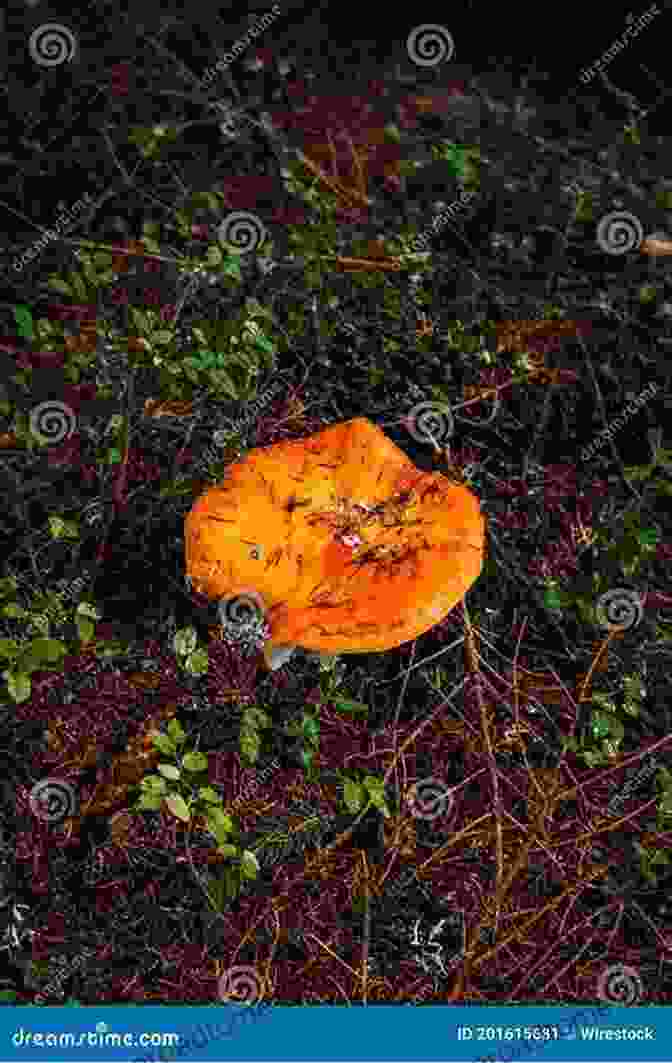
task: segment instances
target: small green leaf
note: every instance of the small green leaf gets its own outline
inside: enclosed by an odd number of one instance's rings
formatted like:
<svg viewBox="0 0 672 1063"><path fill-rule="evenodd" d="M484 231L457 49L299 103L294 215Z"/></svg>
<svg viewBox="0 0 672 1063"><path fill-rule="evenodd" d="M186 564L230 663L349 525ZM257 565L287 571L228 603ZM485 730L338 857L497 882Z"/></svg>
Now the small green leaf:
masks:
<svg viewBox="0 0 672 1063"><path fill-rule="evenodd" d="M17 588L17 582L15 578L10 576L11 577L5 577L0 579L0 598L12 597L16 592Z"/></svg>
<svg viewBox="0 0 672 1063"><path fill-rule="evenodd" d="M14 306L14 316L18 331L20 336L27 339L32 340L34 335L33 322L33 318L29 307L25 305Z"/></svg>
<svg viewBox="0 0 672 1063"><path fill-rule="evenodd" d="M157 792L147 791L142 793L135 807L139 811L159 811L163 802L163 795Z"/></svg>
<svg viewBox="0 0 672 1063"><path fill-rule="evenodd" d="M2 615L9 618L25 618L28 614L26 609L15 603L9 603L2 607Z"/></svg>
<svg viewBox="0 0 672 1063"><path fill-rule="evenodd" d="M14 701L18 703L24 702L30 698L32 686L29 675L19 672L10 672L7 678L7 684L9 692Z"/></svg>
<svg viewBox="0 0 672 1063"><path fill-rule="evenodd" d="M28 649L36 661L41 661L50 663L59 660L67 654L67 648L64 643L58 640L43 638L33 639Z"/></svg>
<svg viewBox="0 0 672 1063"><path fill-rule="evenodd" d="M199 798L209 804L219 804L221 800L220 795L211 787L201 787L198 792Z"/></svg>
<svg viewBox="0 0 672 1063"><path fill-rule="evenodd" d="M354 700L342 698L334 699L334 706L338 711L353 715L368 715L368 705Z"/></svg>
<svg viewBox="0 0 672 1063"><path fill-rule="evenodd" d="M208 249L205 259L208 266L218 266L223 260L223 254L220 248L215 245L211 245Z"/></svg>
<svg viewBox="0 0 672 1063"><path fill-rule="evenodd" d="M159 763L156 768L164 778L169 780L176 781L180 779L180 771L176 766L171 764Z"/></svg>
<svg viewBox="0 0 672 1063"><path fill-rule="evenodd" d="M119 464L122 460L122 454L119 448L114 447L108 449L107 456L107 460L108 464Z"/></svg>
<svg viewBox="0 0 672 1063"><path fill-rule="evenodd" d="M189 822L190 818L190 811L183 797L177 794L172 794L164 798L165 803L171 813L177 818L184 822Z"/></svg>
<svg viewBox="0 0 672 1063"><path fill-rule="evenodd" d="M241 729L240 736L240 749L241 755L249 766L255 764L258 759L260 748L260 737L256 730L246 729Z"/></svg>
<svg viewBox="0 0 672 1063"><path fill-rule="evenodd" d="M241 860L241 873L244 879L256 879L260 866L254 853L249 850L244 850Z"/></svg>
<svg viewBox="0 0 672 1063"><path fill-rule="evenodd" d="M172 738L165 734L159 734L154 737L153 744L158 751L168 756L175 755L177 751L177 747L175 742Z"/></svg>
<svg viewBox="0 0 672 1063"><path fill-rule="evenodd" d="M217 829L230 833L234 830L234 822L230 815L224 812L223 808L213 807L208 810L207 814L208 822L216 825Z"/></svg>
<svg viewBox="0 0 672 1063"><path fill-rule="evenodd" d="M76 616L83 616L95 620L101 620L102 614L93 604L83 601L78 604L75 613Z"/></svg>
<svg viewBox="0 0 672 1063"><path fill-rule="evenodd" d="M47 285L49 288L62 294L69 295L73 294L70 286L64 281L56 275L48 277Z"/></svg>
<svg viewBox="0 0 672 1063"><path fill-rule="evenodd" d="M178 719L173 718L168 722L167 731L168 735L177 742L183 741L186 737L186 735Z"/></svg>
<svg viewBox="0 0 672 1063"><path fill-rule="evenodd" d="M167 791L167 781L159 775L153 774L142 779L140 784L143 791L161 794L165 794Z"/></svg>
<svg viewBox="0 0 672 1063"><path fill-rule="evenodd" d="M207 674L208 668L209 660L206 648L201 648L188 655L185 664L185 668L190 674L197 675Z"/></svg>
<svg viewBox="0 0 672 1063"><path fill-rule="evenodd" d="M226 275L234 277L241 280L242 276L239 257L229 256L224 259L222 266L222 272Z"/></svg>
<svg viewBox="0 0 672 1063"><path fill-rule="evenodd" d="M14 1003L17 999L17 993L12 990L0 990L0 1003Z"/></svg>
<svg viewBox="0 0 672 1063"><path fill-rule="evenodd" d="M161 330L152 334L151 339L152 344L165 345L171 343L174 338L174 333L169 330Z"/></svg>
<svg viewBox="0 0 672 1063"><path fill-rule="evenodd" d="M227 858L234 857L238 855L239 851L238 847L229 843L225 843L225 844L218 846L217 851L219 854Z"/></svg>
<svg viewBox="0 0 672 1063"><path fill-rule="evenodd" d="M19 644L16 639L0 638L0 658L13 658L17 656L19 652Z"/></svg>
<svg viewBox="0 0 672 1063"><path fill-rule="evenodd" d="M86 617L76 617L76 624L79 637L82 643L87 643L92 639L95 631L95 626L92 620Z"/></svg>
<svg viewBox="0 0 672 1063"><path fill-rule="evenodd" d="M191 752L184 755L182 762L184 767L191 772L200 772L206 770L208 766L208 758L203 754L199 752Z"/></svg>
<svg viewBox="0 0 672 1063"><path fill-rule="evenodd" d="M319 739L320 729L320 725L319 720L311 716L305 715L303 721L303 733L307 740L315 744Z"/></svg>
<svg viewBox="0 0 672 1063"><path fill-rule="evenodd" d="M173 647L177 656L187 656L195 650L197 643L197 632L193 626L189 626L177 631L173 638Z"/></svg>
<svg viewBox="0 0 672 1063"><path fill-rule="evenodd" d="M352 814L357 813L360 809L364 800L365 794L363 786L354 780L350 779L346 779L344 783L344 801L347 808Z"/></svg>

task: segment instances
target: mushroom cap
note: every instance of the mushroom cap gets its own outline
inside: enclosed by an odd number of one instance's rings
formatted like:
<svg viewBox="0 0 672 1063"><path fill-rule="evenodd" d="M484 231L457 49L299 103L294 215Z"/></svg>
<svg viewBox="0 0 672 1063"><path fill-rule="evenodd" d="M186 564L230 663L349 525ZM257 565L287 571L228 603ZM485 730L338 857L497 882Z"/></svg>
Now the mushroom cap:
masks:
<svg viewBox="0 0 672 1063"><path fill-rule="evenodd" d="M271 646L298 645L306 649L336 654L388 650L415 638L443 620L481 573L484 549L484 522L478 499L467 487L455 484L439 473L422 473L380 429L364 417L327 427L313 436L252 450L244 459L229 466L223 481L200 496L185 519L185 551L187 572L195 589L211 598L232 598L254 589L264 602Z"/></svg>

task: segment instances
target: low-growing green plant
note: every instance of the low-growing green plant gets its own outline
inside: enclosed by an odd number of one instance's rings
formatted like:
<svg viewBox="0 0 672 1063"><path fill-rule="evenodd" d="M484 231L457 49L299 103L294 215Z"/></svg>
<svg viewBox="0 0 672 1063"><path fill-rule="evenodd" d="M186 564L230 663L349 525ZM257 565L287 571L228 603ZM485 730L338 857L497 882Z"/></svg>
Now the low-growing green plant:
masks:
<svg viewBox="0 0 672 1063"><path fill-rule="evenodd" d="M190 675L202 675L207 672L209 661L207 648L198 646L198 638L196 630L192 625L177 631L173 637L173 648L179 664Z"/></svg>
<svg viewBox="0 0 672 1063"><path fill-rule="evenodd" d="M342 780L342 801L348 811L353 814L366 813L370 807L375 807L387 818L391 817L391 813L386 801L384 780L360 771L354 771L347 774L338 770L338 774Z"/></svg>
<svg viewBox="0 0 672 1063"><path fill-rule="evenodd" d="M231 816L226 812L222 798L212 786L204 785L208 764L208 757L196 750L185 750L186 735L179 721L171 718L165 733L154 736L153 745L166 759L158 764L156 773L145 776L140 785L140 796L132 811L157 811L164 808L179 821L190 824L198 815L204 818L209 831L217 841L217 852L226 859L222 877L212 876L209 883L208 895L216 910L220 911L225 897L234 898L239 892L243 881L256 878L260 866L254 853L240 847L238 827Z"/></svg>
<svg viewBox="0 0 672 1063"><path fill-rule="evenodd" d="M239 741L241 758L248 766L252 766L258 761L261 745L260 729L271 727L271 720L267 713L255 706L249 706L244 709L241 722Z"/></svg>
<svg viewBox="0 0 672 1063"><path fill-rule="evenodd" d="M578 754L590 768L608 764L617 756L625 734L624 717L638 718L645 688L641 677L637 674L624 676L621 685L619 703L613 698L601 692L592 692L591 701L594 706L591 715L589 734L579 739L568 737L563 740L563 748Z"/></svg>
<svg viewBox="0 0 672 1063"><path fill-rule="evenodd" d="M0 617L21 622L23 630L17 637L0 639L0 657L7 665L1 673L11 697L17 704L29 700L31 693L31 674L36 671L51 670L62 670L64 657L69 654L78 654L85 648L90 648L95 630L95 621L101 619L101 614L92 602L80 601L76 607L66 606L61 595L54 591L36 592L25 606L18 599L18 583L12 576L0 580ZM51 637L52 626L60 628L73 621L78 635L78 640ZM121 651L121 646L100 642L92 647L96 653L107 656Z"/></svg>
<svg viewBox="0 0 672 1063"><path fill-rule="evenodd" d="M315 756L319 749L320 722L319 713L316 709L310 712L304 711L301 721L287 724L285 728L287 734L301 739L302 748L300 754L301 762L307 777L312 779L316 778Z"/></svg>

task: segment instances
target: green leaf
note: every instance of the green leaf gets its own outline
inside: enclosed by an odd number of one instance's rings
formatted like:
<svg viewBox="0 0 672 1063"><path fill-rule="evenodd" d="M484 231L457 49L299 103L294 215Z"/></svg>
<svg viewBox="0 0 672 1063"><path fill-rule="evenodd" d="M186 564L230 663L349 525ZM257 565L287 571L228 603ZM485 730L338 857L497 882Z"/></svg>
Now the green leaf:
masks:
<svg viewBox="0 0 672 1063"><path fill-rule="evenodd" d="M190 811L183 797L177 794L172 794L164 798L165 803L171 813L177 818L184 822L189 822L190 818Z"/></svg>
<svg viewBox="0 0 672 1063"><path fill-rule="evenodd" d="M207 674L209 661L207 648L199 648L188 656L185 663L185 668L190 674L197 675Z"/></svg>
<svg viewBox="0 0 672 1063"><path fill-rule="evenodd" d="M206 770L208 766L208 758L203 753L197 752L191 752L184 755L182 762L184 767L191 772L200 772Z"/></svg>
<svg viewBox="0 0 672 1063"><path fill-rule="evenodd" d="M142 793L135 807L138 811L159 811L163 802L163 795L157 792L147 791Z"/></svg>
<svg viewBox="0 0 672 1063"><path fill-rule="evenodd" d="M239 851L238 847L229 843L225 843L225 844L218 846L217 851L219 854L227 858L234 857L238 855Z"/></svg>
<svg viewBox="0 0 672 1063"><path fill-rule="evenodd" d="M246 729L241 729L240 736L240 751L242 756L248 765L254 764L258 759L260 748L260 737L256 730Z"/></svg>
<svg viewBox="0 0 672 1063"><path fill-rule="evenodd" d="M244 850L241 860L241 873L243 878L248 879L256 879L260 866L254 853L249 850Z"/></svg>
<svg viewBox="0 0 672 1063"><path fill-rule="evenodd" d="M122 454L119 448L113 447L115 448L109 448L107 452L107 460L108 464L119 464L122 460Z"/></svg>
<svg viewBox="0 0 672 1063"><path fill-rule="evenodd" d="M160 330L160 331L153 333L151 337L151 342L160 345L165 345L171 343L174 338L174 333L169 330Z"/></svg>
<svg viewBox="0 0 672 1063"><path fill-rule="evenodd" d="M344 698L339 698L334 700L334 706L338 711L353 715L368 715L368 706L358 701Z"/></svg>
<svg viewBox="0 0 672 1063"><path fill-rule="evenodd" d="M167 726L167 733L171 738L177 742L181 742L186 738L186 734L177 718L171 718Z"/></svg>
<svg viewBox="0 0 672 1063"><path fill-rule="evenodd" d="M29 651L36 661L51 662L57 661L67 654L67 647L62 641L45 638L33 639L29 646Z"/></svg>
<svg viewBox="0 0 672 1063"><path fill-rule="evenodd" d="M95 631L95 626L92 620L86 617L76 617L76 624L79 637L82 643L87 643L92 639Z"/></svg>
<svg viewBox="0 0 672 1063"><path fill-rule="evenodd" d="M173 638L173 648L177 656L187 656L195 650L197 643L197 632L193 626L188 626L176 632Z"/></svg>
<svg viewBox="0 0 672 1063"><path fill-rule="evenodd" d="M220 247L212 244L208 249L205 259L206 264L213 267L219 265L223 260L223 254Z"/></svg>
<svg viewBox="0 0 672 1063"><path fill-rule="evenodd" d="M10 576L11 577L5 577L0 579L0 598L5 598L14 596L17 589L17 582L15 578Z"/></svg>
<svg viewBox="0 0 672 1063"><path fill-rule="evenodd" d="M320 724L319 720L311 716L304 715L303 724L303 733L305 737L309 742L314 743L319 742Z"/></svg>
<svg viewBox="0 0 672 1063"><path fill-rule="evenodd" d="M2 607L2 615L9 618L25 618L28 614L26 609L15 603L9 603Z"/></svg>
<svg viewBox="0 0 672 1063"><path fill-rule="evenodd" d="M365 796L364 786L352 779L346 779L344 783L344 801L347 808L353 814L359 811L363 803Z"/></svg>
<svg viewBox="0 0 672 1063"><path fill-rule="evenodd" d="M30 699L32 685L29 675L19 672L14 672L10 671L7 680L8 691L15 702L20 703Z"/></svg>
<svg viewBox="0 0 672 1063"><path fill-rule="evenodd" d="M207 815L208 822L214 824L217 829L230 834L234 829L234 823L232 817L219 807L208 808Z"/></svg>
<svg viewBox="0 0 672 1063"><path fill-rule="evenodd" d="M78 604L75 614L77 616L82 616L90 618L94 620L101 620L102 614L93 604L83 601Z"/></svg>
<svg viewBox="0 0 672 1063"><path fill-rule="evenodd" d="M221 801L221 797L214 788L209 786L207 787L201 787L198 791L199 800L200 799L210 804L219 804Z"/></svg>
<svg viewBox="0 0 672 1063"><path fill-rule="evenodd" d="M172 738L165 734L159 734L154 737L153 744L157 750L167 756L175 755L177 751L177 747L175 742Z"/></svg>
<svg viewBox="0 0 672 1063"><path fill-rule="evenodd" d="M19 652L19 644L16 639L0 638L0 658L13 658L17 656Z"/></svg>
<svg viewBox="0 0 672 1063"><path fill-rule="evenodd" d="M17 999L17 993L12 990L0 990L0 1003L14 1003Z"/></svg>
<svg viewBox="0 0 672 1063"><path fill-rule="evenodd" d="M234 277L237 279L241 279L242 277L240 261L236 256L227 256L222 263L222 273L225 275Z"/></svg>
<svg viewBox="0 0 672 1063"><path fill-rule="evenodd" d="M53 275L48 278L47 285L50 289L69 296L73 294L70 286L57 275Z"/></svg>
<svg viewBox="0 0 672 1063"><path fill-rule="evenodd" d="M563 603L563 596L558 589L559 588L551 587L546 589L544 596L544 605L550 609L558 609L562 607Z"/></svg>
<svg viewBox="0 0 672 1063"><path fill-rule="evenodd" d="M34 335L33 318L29 307L25 305L14 306L14 316L18 331L20 336L27 339L32 340Z"/></svg>
<svg viewBox="0 0 672 1063"><path fill-rule="evenodd" d="M159 775L153 774L142 779L140 784L143 791L161 794L165 794L167 791L167 781Z"/></svg>
<svg viewBox="0 0 672 1063"><path fill-rule="evenodd" d="M164 778L169 780L176 781L180 779L180 770L175 765L163 763L159 763L156 768Z"/></svg>

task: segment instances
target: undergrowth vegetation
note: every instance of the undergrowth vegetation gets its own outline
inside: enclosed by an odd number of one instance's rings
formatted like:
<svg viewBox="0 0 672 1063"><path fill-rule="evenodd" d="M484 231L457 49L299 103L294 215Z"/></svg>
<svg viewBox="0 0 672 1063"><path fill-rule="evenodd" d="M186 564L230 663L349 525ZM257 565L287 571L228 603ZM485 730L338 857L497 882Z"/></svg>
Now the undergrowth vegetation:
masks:
<svg viewBox="0 0 672 1063"><path fill-rule="evenodd" d="M497 99L498 122L411 102L441 94L428 70L400 119L384 126L365 160L353 125L350 183L313 155L296 156L261 108L239 107L240 134L220 146L230 180L182 190L114 239L115 198L90 226L89 239L69 238L60 264L46 253L32 299L1 344L8 367L0 409L3 575L0 585L0 731L4 779L3 858L13 867L4 889L23 917L7 928L4 985L16 1004L32 1001L77 944L88 956L48 999L86 1002L215 1001L222 969L242 963L255 968L265 996L280 1003L594 999L602 971L622 961L637 970L648 1003L670 1000L672 776L669 662L672 651L670 473L664 344L671 341L667 272L652 277L643 255L611 257L596 250L595 225L623 190L609 179L596 130L577 114L574 154L566 158L541 105L522 129L510 98ZM471 486L488 520L484 572L458 608L420 639L383 654L354 654L328 661L303 651L270 675L254 652L184 580L183 521L195 498L249 451L360 415L377 423L418 464ZM609 149L663 227L669 211L651 137L622 130ZM181 121L132 128L127 144L164 178L180 147ZM659 391L590 462L577 456L653 380ZM432 234L431 219L466 190L477 193L469 216ZM255 174L271 176L279 207L233 197ZM488 78L474 76L458 97L494 114ZM243 249L226 218L242 201L251 251ZM527 154L504 161L501 113ZM46 814L33 794L49 780L63 812ZM61 405L55 430L35 415L40 403ZM544 214L520 223L528 199L543 203ZM431 430L419 428L422 405L432 409ZM430 251L417 252L417 237L430 231ZM332 143L339 165L350 152Z"/></svg>

